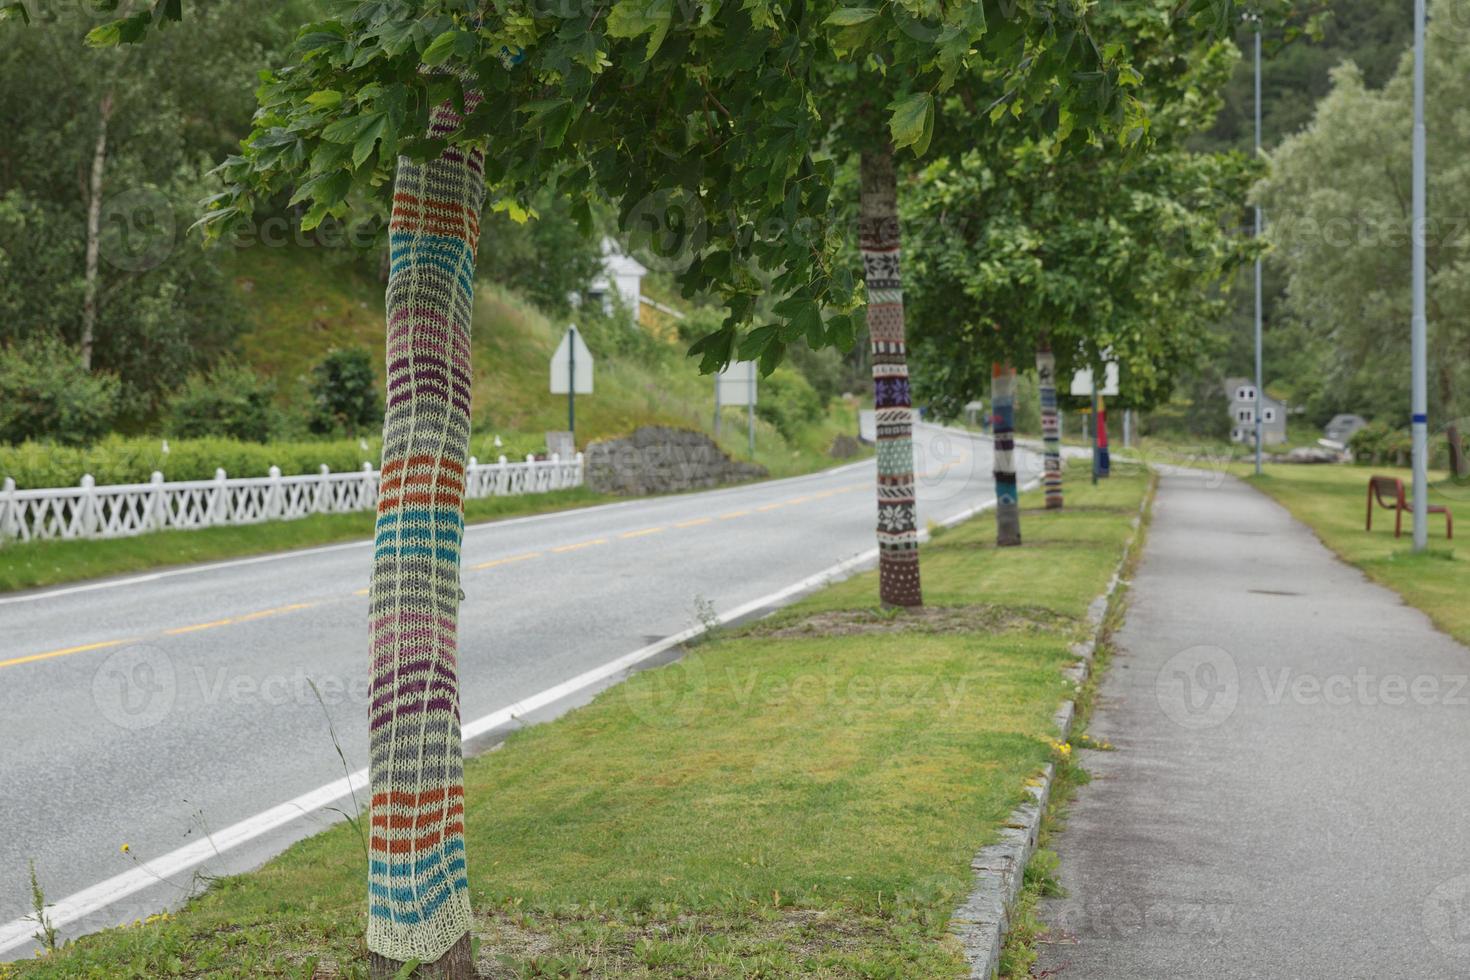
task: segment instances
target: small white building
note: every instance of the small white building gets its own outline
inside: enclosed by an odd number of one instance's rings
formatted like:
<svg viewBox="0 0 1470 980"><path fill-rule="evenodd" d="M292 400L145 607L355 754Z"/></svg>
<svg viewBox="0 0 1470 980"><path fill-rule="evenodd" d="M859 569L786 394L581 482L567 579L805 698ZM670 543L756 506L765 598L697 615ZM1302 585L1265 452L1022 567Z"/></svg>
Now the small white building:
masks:
<svg viewBox="0 0 1470 980"><path fill-rule="evenodd" d="M1254 382L1244 378L1231 378L1225 384L1231 422L1231 441L1254 445L1255 436L1257 391ZM1267 445L1282 444L1287 441L1286 404L1261 393L1263 443Z"/></svg>
<svg viewBox="0 0 1470 980"><path fill-rule="evenodd" d="M642 299L641 282L649 270L634 258L624 253L616 241L610 237L604 237L602 244L603 270L591 283L587 292L587 301L600 304L606 313L611 313L618 301L630 312L636 323Z"/></svg>

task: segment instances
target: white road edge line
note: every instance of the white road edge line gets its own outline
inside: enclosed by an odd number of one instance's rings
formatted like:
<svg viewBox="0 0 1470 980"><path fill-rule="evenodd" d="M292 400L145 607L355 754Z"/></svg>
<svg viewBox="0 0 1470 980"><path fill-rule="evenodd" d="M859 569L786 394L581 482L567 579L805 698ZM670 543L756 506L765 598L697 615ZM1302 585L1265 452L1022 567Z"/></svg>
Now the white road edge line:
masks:
<svg viewBox="0 0 1470 980"><path fill-rule="evenodd" d="M182 847L66 897L48 906L48 920L60 929L160 882L286 825L367 787L369 771L365 768L216 832L207 838ZM707 631L707 625L699 624L618 658L462 726L462 738L468 740L491 731L522 716L597 683ZM856 570L878 559L878 548L872 548L767 596L744 603L717 616L718 623L725 624L762 609L773 606ZM33 940L37 925L31 917L22 917L0 926L0 955ZM941 527L952 527L996 505L993 499L938 522ZM1029 490L1039 485L1040 480L1031 480L1020 489ZM927 529L919 532L920 541L929 540Z"/></svg>

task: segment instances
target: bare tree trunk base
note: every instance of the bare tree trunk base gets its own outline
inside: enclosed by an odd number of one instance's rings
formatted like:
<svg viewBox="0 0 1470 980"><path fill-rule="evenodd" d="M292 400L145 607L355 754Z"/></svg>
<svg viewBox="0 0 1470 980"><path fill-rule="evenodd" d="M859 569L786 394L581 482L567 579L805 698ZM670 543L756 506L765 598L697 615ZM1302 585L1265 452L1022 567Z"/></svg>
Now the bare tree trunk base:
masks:
<svg viewBox="0 0 1470 980"><path fill-rule="evenodd" d="M467 933L439 959L431 963L422 963L408 975L416 980L469 980L477 976L472 953L471 936ZM370 951L369 956L369 975L372 980L395 980L405 964Z"/></svg>

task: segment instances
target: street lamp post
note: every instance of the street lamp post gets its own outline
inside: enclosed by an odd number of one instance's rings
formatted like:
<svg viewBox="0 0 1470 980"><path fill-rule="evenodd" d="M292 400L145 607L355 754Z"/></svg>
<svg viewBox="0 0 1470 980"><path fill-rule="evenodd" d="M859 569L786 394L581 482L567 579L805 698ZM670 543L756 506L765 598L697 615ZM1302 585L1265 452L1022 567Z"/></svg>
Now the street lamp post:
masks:
<svg viewBox="0 0 1470 980"><path fill-rule="evenodd" d="M1263 294L1263 258L1258 254L1255 261L1254 274L1255 284L1254 317L1255 389L1255 475L1260 476L1262 472L1263 444ZM1255 148L1256 156L1260 157L1262 128L1261 23L1260 15L1252 15L1255 22L1254 55L1255 66L1254 115ZM1263 209L1257 204L1254 210L1254 233L1258 246L1263 233Z"/></svg>
<svg viewBox="0 0 1470 980"><path fill-rule="evenodd" d="M1413 313L1411 330L1412 389L1413 549L1421 552L1427 545L1427 379L1426 352L1427 314L1426 278L1427 142L1425 116L1426 0L1415 0L1414 124L1413 131L1413 249L1412 266L1413 288Z"/></svg>

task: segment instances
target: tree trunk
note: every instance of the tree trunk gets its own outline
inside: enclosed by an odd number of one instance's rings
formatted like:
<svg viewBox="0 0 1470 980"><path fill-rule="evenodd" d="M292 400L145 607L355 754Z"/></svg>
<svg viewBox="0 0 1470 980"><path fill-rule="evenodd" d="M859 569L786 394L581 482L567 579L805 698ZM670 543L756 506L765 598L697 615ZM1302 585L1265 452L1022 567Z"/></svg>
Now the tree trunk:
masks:
<svg viewBox="0 0 1470 980"><path fill-rule="evenodd" d="M479 223L485 192L482 153L450 148L425 165L399 159L390 227L391 272L387 290L387 403L371 597L370 817L369 910L367 937L375 977L415 959L421 963L415 975L460 978L474 975L468 952L470 914L463 834L463 770L457 668L457 642L464 480L470 425L470 331ZM460 117L446 104L433 112L431 133L443 136L458 127Z"/></svg>
<svg viewBox="0 0 1470 980"><path fill-rule="evenodd" d="M992 420L994 453L994 479L996 498L997 545L1002 547L1017 546L1022 543L1014 446L1014 420L1016 377L1015 369L1010 364L994 363L992 369Z"/></svg>
<svg viewBox="0 0 1470 980"><path fill-rule="evenodd" d="M1036 358L1044 451L1044 464L1043 481L1046 509L1062 509L1064 501L1059 417L1056 378L1055 357L1046 340L1039 342Z"/></svg>
<svg viewBox="0 0 1470 980"><path fill-rule="evenodd" d="M871 343L877 431L877 477L880 598L884 606L915 607L922 605L919 562L912 433L913 420L906 354L905 327L901 282L900 229L897 208L897 188L892 146L886 143L879 149L861 154L859 235L867 292L867 320Z"/></svg>
<svg viewBox="0 0 1470 980"><path fill-rule="evenodd" d="M85 252L85 270L80 357L84 370L91 370L98 309L98 285L102 200L108 129L113 107L113 98L111 92L104 94L99 104L98 129L90 175L86 247Z"/></svg>
<svg viewBox="0 0 1470 980"><path fill-rule="evenodd" d="M1463 478L1470 475L1470 461L1467 457L1458 424L1453 421L1446 426L1445 431L1449 449L1449 464L1452 477ZM1438 362L1438 381L1440 389L1441 409L1445 416L1451 418L1454 387L1449 358L1442 355L1436 358Z"/></svg>

